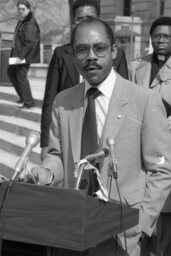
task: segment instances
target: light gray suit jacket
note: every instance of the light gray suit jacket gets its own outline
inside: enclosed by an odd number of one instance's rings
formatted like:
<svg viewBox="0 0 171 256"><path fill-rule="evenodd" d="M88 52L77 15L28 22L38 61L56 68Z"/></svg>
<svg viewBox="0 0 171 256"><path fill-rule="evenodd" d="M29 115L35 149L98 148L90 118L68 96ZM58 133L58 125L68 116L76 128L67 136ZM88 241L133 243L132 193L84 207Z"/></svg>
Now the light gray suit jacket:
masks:
<svg viewBox="0 0 171 256"><path fill-rule="evenodd" d="M151 87L150 88L160 93L161 97L171 104L171 57L169 57L165 64L163 66L158 73L150 85L151 72L152 64L151 65L152 58L152 54L146 56L142 59L138 59L131 62L129 66L129 77L130 81L132 81L147 88Z"/></svg>
<svg viewBox="0 0 171 256"><path fill-rule="evenodd" d="M171 187L171 137L165 116L165 111L159 94L155 94L152 90L145 89L122 78L116 73L116 82L110 103L108 114L106 118L104 129L100 144L101 147L106 147L106 140L109 136L115 139L115 148L118 176L118 181L123 201L128 205L140 209L139 226L146 234L151 235L158 216L164 204ZM57 95L53 106L52 123L50 131L49 153L43 163L43 167L51 169L55 175L54 185L61 185L66 188L73 188L75 184L74 171L75 165L80 159L81 136L83 117L84 91L84 82ZM107 173L109 161L107 157L102 163L100 172L104 183L107 184L108 177ZM118 195L114 179L112 185L111 197L118 200ZM64 177L61 181L61 173Z"/></svg>

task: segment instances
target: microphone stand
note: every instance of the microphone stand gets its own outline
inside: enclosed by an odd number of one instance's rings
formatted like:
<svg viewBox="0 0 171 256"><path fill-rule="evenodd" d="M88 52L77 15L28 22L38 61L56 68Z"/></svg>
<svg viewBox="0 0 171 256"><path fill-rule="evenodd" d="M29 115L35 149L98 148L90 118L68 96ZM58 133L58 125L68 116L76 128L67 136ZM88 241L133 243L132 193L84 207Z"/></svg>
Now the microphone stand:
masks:
<svg viewBox="0 0 171 256"><path fill-rule="evenodd" d="M109 186L109 193L108 198L110 201L111 188L112 182L112 178L116 179L114 180L116 181L118 177L117 173L117 169L116 162L113 163L113 159L111 155L109 157L109 166L108 170Z"/></svg>
<svg viewBox="0 0 171 256"><path fill-rule="evenodd" d="M108 174L108 183L109 181L108 190L109 190L108 193L108 199L110 202L111 188L112 182L112 178L113 174L112 176L112 170L110 166L110 165L109 163Z"/></svg>
<svg viewBox="0 0 171 256"><path fill-rule="evenodd" d="M86 159L85 161L82 162L79 167L78 176L76 181L75 188L76 190L80 190L79 189L80 184L84 169L87 163Z"/></svg>

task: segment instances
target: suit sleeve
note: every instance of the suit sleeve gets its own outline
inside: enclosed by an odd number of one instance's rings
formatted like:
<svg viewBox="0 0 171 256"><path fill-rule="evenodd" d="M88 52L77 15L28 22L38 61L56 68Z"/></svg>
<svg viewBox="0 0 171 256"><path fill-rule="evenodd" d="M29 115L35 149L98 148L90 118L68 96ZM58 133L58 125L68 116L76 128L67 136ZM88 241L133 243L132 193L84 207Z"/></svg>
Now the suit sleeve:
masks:
<svg viewBox="0 0 171 256"><path fill-rule="evenodd" d="M60 120L58 112L58 108L56 104L56 102L53 103L54 107L52 113L52 122L50 127L49 138L49 144L48 153L42 164L42 167L48 169L50 169L54 175L54 179L52 185L53 186L58 186L62 185L64 177L64 170L62 158L61 141L61 133Z"/></svg>
<svg viewBox="0 0 171 256"><path fill-rule="evenodd" d="M145 168L147 172L147 179L146 188L145 192L144 197L140 211L140 224L144 232L150 236L151 236L158 217L163 207L171 188L171 134L168 128L166 116L166 113L159 94L154 94L154 92L150 91L150 96L147 101L145 110L144 114L142 134L142 155Z"/></svg>
<svg viewBox="0 0 171 256"><path fill-rule="evenodd" d="M55 50L49 65L46 82L45 91L42 108L41 123L41 140L40 144L42 148L43 147L48 146L49 134L49 130L52 119L51 117L52 107L55 97L58 91L59 77L59 58L57 55L57 51Z"/></svg>

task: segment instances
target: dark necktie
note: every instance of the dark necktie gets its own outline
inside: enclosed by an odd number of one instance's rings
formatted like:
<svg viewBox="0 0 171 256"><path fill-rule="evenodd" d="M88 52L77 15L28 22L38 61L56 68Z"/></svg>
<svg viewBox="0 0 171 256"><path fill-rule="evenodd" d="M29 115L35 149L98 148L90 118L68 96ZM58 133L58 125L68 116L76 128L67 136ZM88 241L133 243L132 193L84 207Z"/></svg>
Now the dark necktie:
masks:
<svg viewBox="0 0 171 256"><path fill-rule="evenodd" d="M98 143L97 126L96 120L95 103L95 99L100 95L100 91L95 87L91 87L87 92L87 96L88 100L83 123L82 132L81 152L81 159L90 154L96 153L94 152L97 151L98 147Z"/></svg>
<svg viewBox="0 0 171 256"><path fill-rule="evenodd" d="M83 123L82 131L81 152L81 159L82 159L88 155L96 152L98 148L98 143L97 126L96 119L95 104L95 100L100 93L100 91L95 87L96 88L92 87L87 91L87 96L88 100ZM98 184L96 174L91 170L84 172L80 185L80 189L86 190L87 194L90 195L94 195L94 193L98 188ZM99 166L97 163L95 166L97 169Z"/></svg>

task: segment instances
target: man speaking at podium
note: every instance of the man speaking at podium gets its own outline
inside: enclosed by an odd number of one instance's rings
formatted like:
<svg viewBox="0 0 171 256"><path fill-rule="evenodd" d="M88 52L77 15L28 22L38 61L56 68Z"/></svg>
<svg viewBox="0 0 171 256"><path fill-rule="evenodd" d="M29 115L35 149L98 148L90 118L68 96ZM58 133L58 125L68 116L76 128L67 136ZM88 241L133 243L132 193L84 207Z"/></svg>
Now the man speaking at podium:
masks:
<svg viewBox="0 0 171 256"><path fill-rule="evenodd" d="M139 224L136 226L126 231L127 245L127 253L131 256L140 256L141 246L144 235L151 236L160 212L170 191L171 181L171 138L167 123L165 110L159 94L156 94L150 90L139 87L135 84L124 79L113 70L112 64L115 53L113 33L111 29L105 22L92 18L88 18L77 26L72 33L71 41L75 56L75 60L78 70L85 79L83 83L62 92L57 95L53 106L52 121L50 132L49 147L46 157L41 167L33 168L31 173L40 185L48 185L57 186L65 188L74 188L76 180L74 176L75 163L77 163L88 154L92 154L91 150L101 149L107 147L106 142L109 138L113 138L114 142L115 160L117 163L117 168L118 182L122 199L128 206L138 208L139 210ZM116 254L114 246L116 243L113 238L91 249L88 253L92 256L127 255L125 252L124 234L120 233L117 237L118 247L122 247L123 253ZM108 189L108 174L109 158L107 157L100 162L100 173L104 184ZM112 199L120 200L118 194L114 178L113 176L111 186L110 195ZM93 121L97 121L94 128ZM92 145L89 146L89 138ZM91 117L95 114L94 118Z"/></svg>

